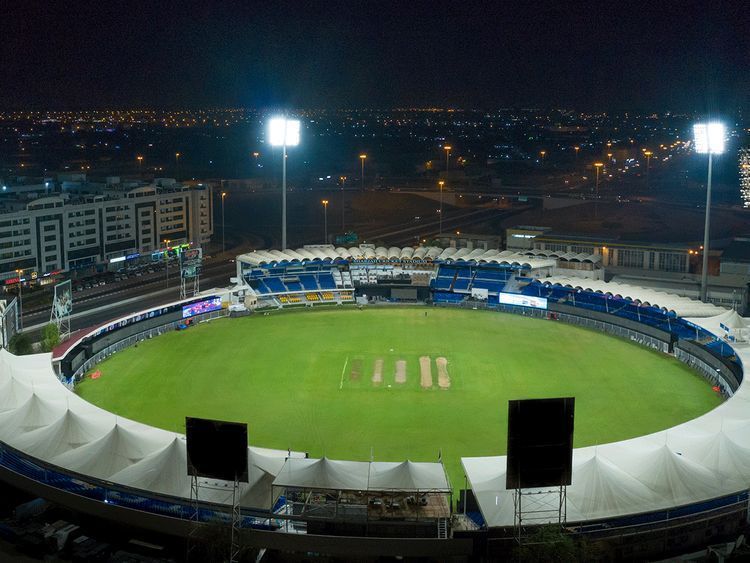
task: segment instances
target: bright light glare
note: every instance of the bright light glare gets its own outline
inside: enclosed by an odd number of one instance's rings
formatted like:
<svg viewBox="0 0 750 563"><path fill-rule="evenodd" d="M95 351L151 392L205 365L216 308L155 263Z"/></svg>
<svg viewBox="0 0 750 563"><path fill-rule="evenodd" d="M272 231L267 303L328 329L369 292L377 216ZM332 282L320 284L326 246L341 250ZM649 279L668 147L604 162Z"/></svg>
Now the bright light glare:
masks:
<svg viewBox="0 0 750 563"><path fill-rule="evenodd" d="M695 149L698 154L720 154L724 152L726 135L724 124L717 122L712 122L708 123L696 123L693 128L694 132Z"/></svg>
<svg viewBox="0 0 750 563"><path fill-rule="evenodd" d="M269 143L273 146L295 146L299 144L300 140L300 120L281 118L274 118L269 121Z"/></svg>

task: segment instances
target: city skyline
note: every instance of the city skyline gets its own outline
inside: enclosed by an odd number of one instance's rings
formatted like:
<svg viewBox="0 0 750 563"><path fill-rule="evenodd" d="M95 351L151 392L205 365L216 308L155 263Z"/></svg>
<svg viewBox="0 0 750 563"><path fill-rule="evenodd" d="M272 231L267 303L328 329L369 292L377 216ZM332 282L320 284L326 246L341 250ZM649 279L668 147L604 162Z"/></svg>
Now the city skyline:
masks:
<svg viewBox="0 0 750 563"><path fill-rule="evenodd" d="M166 8L146 3L78 3L74 11L64 5L31 2L4 6L5 38L0 76L5 86L0 94L0 108L182 107L212 106L231 107L565 107L595 111L678 111L708 113L732 112L747 106L749 85L745 73L750 49L742 28L747 18L740 2L723 2L710 8L700 3L633 4L618 6L588 3L516 5L425 3L350 4L331 2L302 5L291 3L224 3L219 6L184 3Z"/></svg>

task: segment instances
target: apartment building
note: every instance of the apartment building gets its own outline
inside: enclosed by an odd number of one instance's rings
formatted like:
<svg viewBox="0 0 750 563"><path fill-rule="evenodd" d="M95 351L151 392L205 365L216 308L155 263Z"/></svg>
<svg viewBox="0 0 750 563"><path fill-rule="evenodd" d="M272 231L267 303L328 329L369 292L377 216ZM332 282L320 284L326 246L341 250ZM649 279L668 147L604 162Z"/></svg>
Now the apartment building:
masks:
<svg viewBox="0 0 750 563"><path fill-rule="evenodd" d="M210 185L185 186L170 179L157 179L153 184L133 186L111 183L100 185L82 184L53 192L27 201L17 199L3 204L0 210L0 280L15 278L19 269L34 277L57 271L84 270L108 263L111 259L149 253L164 247L167 240L173 245L191 242L200 247L209 242L213 233L212 189Z"/></svg>

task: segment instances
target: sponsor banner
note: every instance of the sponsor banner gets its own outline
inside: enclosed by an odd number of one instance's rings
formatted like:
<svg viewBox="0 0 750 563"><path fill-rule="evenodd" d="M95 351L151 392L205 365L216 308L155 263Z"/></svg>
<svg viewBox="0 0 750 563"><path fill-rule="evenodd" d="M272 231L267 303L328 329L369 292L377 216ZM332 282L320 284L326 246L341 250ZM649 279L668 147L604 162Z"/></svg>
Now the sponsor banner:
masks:
<svg viewBox="0 0 750 563"><path fill-rule="evenodd" d="M189 248L182 251L180 255L180 260L181 274L183 278L195 278L200 274L202 262L202 248Z"/></svg>
<svg viewBox="0 0 750 563"><path fill-rule="evenodd" d="M54 287L54 297L52 306L54 315L58 318L66 317L72 313L72 284L70 279L59 284Z"/></svg>
<svg viewBox="0 0 750 563"><path fill-rule="evenodd" d="M503 304L538 308L543 309L547 309L548 306L546 298L537 297L506 293L499 293L499 303Z"/></svg>
<svg viewBox="0 0 750 563"><path fill-rule="evenodd" d="M188 305L183 306L182 311L182 318L188 318L197 315L222 309L222 300L220 296L212 298Z"/></svg>

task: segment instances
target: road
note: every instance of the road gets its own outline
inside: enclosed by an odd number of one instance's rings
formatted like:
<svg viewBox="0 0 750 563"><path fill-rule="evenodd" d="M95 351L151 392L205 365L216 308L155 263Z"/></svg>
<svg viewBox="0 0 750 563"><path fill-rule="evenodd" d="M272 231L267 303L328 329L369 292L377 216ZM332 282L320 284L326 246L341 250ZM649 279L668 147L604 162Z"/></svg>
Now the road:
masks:
<svg viewBox="0 0 750 563"><path fill-rule="evenodd" d="M161 272L140 278L135 278L136 282L132 283L132 279L85 291L74 295L73 310L71 317L71 331L98 324L117 317L166 302L179 299L179 280L177 276L170 279L170 286L166 285L165 275ZM235 273L235 263L224 259L206 265L200 280L200 287L205 290L215 287L227 287L229 280ZM33 335L50 321L50 308L42 308L28 314L24 312L23 319L25 330ZM76 299L77 294L81 296L80 300Z"/></svg>

